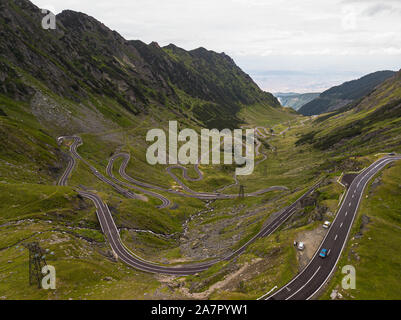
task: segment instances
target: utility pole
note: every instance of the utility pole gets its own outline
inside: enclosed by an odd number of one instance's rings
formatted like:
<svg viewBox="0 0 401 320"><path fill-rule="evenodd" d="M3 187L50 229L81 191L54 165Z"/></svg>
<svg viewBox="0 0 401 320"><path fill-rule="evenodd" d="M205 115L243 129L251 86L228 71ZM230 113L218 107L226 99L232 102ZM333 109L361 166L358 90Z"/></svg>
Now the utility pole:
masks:
<svg viewBox="0 0 401 320"><path fill-rule="evenodd" d="M240 185L239 196L239 198L244 198L245 196L245 187L242 185Z"/></svg>
<svg viewBox="0 0 401 320"><path fill-rule="evenodd" d="M41 282L43 278L42 268L47 265L45 258L45 251L40 247L38 242L31 242L33 243L28 243L24 245L29 251L29 282L31 286L37 283L39 290L41 287Z"/></svg>

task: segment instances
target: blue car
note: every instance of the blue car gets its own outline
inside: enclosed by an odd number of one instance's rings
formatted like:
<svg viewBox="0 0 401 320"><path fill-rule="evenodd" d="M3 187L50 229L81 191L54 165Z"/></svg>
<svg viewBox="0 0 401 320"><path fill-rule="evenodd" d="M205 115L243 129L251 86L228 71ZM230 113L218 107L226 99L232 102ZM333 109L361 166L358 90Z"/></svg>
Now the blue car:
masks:
<svg viewBox="0 0 401 320"><path fill-rule="evenodd" d="M320 257L322 258L326 258L328 255L328 250L326 249L322 249L319 254Z"/></svg>

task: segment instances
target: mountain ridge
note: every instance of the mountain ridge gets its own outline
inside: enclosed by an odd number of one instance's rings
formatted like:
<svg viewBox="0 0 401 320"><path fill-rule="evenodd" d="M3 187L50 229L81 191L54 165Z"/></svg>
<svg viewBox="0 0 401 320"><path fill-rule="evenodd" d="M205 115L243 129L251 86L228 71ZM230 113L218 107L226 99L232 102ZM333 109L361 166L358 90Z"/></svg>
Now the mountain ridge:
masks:
<svg viewBox="0 0 401 320"><path fill-rule="evenodd" d="M291 92L289 93L274 93L274 96L279 99L280 103L285 107L289 107L292 108L297 111L303 106L316 98L321 94L316 92L308 93L299 93Z"/></svg>
<svg viewBox="0 0 401 320"><path fill-rule="evenodd" d="M358 79L345 82L341 85L335 86L323 92L315 99L301 107L298 111L302 114L307 116L316 115L336 110L341 108L352 102L362 98L371 92L379 85L396 74L396 71L387 70L379 71L368 74Z"/></svg>
<svg viewBox="0 0 401 320"><path fill-rule="evenodd" d="M319 150L329 150L334 149L338 151L344 151L351 148L357 150L361 148L365 148L366 152L374 152L393 147L399 149L401 133L399 130L400 126L401 112L401 70L378 86L368 94L360 99L334 112L322 115L315 119L313 130L303 136L297 141L296 145L310 144Z"/></svg>
<svg viewBox="0 0 401 320"><path fill-rule="evenodd" d="M202 48L189 51L176 49L176 58L171 55L171 46L162 48L154 42L148 45L139 40L126 40L117 32L111 30L94 18L80 12L65 10L57 15L57 30L42 30L41 23L43 16L38 8L27 0L12 1L8 0L3 3L0 19L2 26L0 50L2 77L10 86L0 86L0 92L10 97L27 101L36 90L15 74L10 76L18 68L40 81L52 91L77 103L83 103L92 96L102 95L114 100L134 115L146 111L151 104L165 108L165 104L178 105L183 103L178 91L182 91L188 96L198 100L199 108L195 107L194 117L207 127L224 126L235 127L241 122L236 115L243 106L261 103L268 107L279 108L279 103L271 94L261 90L254 81L235 64L234 60L223 53L219 54Z"/></svg>

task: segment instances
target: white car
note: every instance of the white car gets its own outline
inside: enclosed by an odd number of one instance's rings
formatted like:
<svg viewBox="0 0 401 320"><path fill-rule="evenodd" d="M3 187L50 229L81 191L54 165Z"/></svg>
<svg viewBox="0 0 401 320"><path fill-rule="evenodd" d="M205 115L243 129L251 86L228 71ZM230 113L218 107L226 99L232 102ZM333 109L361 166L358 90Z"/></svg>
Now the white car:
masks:
<svg viewBox="0 0 401 320"><path fill-rule="evenodd" d="M303 251L305 247L304 243L303 242L299 242L297 246L298 250Z"/></svg>
<svg viewBox="0 0 401 320"><path fill-rule="evenodd" d="M330 221L325 221L323 225L323 228L328 229L330 227L331 223Z"/></svg>

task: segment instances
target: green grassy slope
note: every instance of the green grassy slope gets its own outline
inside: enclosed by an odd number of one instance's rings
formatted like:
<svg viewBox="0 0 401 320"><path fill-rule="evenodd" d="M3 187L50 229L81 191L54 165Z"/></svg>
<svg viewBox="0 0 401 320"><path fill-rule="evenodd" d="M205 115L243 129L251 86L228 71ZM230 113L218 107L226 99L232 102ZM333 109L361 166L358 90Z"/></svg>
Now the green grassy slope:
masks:
<svg viewBox="0 0 401 320"><path fill-rule="evenodd" d="M354 108L312 119L301 117L288 108L282 108L270 94L261 91L246 74L242 72L228 56L200 49L187 52L172 45L162 48L155 43L147 45L139 41L127 41L94 19L83 14L67 11L58 16L59 28L55 33L45 32L32 22L41 18L36 7L24 0L17 2L6 0L0 12L0 78L4 80L0 88L0 266L0 299L83 299L128 298L132 299L189 297L198 298L256 298L278 284L283 284L298 272L297 254L291 243L299 234L319 228L323 219L331 219L343 190L336 182L342 171L357 170L373 160L372 154L381 151L400 151L400 75L387 81L366 98L355 103ZM175 196L161 192L175 203L174 208L157 210L158 200L148 197L147 201L126 199L106 184L99 182L83 162L79 162L69 180L69 187L57 187L56 183L67 164L68 145L57 146L56 139L59 135L79 134L85 143L77 151L104 175L109 156L118 151L130 152L132 159L126 171L133 177L171 188L177 183L166 173L165 166L149 166L146 160L146 132L153 128L167 128L169 120L177 120L183 128L257 126L272 128L276 134L262 139L262 151L268 158L257 166L253 175L239 178L247 193L275 185L286 185L290 190L271 192L259 197L216 202L206 205L203 201ZM115 261L102 235L92 203L79 197L75 188L86 188L98 193L110 207L125 244L142 257L167 264L199 261L227 254L255 235L271 214L289 204L321 178L323 185L273 237L258 240L239 259L215 267L199 275L176 280L138 272ZM55 253L48 261L57 268L59 288L54 292L46 292L29 287L27 281L27 251L21 247L22 243L34 240ZM194 190L213 191L233 182L233 168L225 166L202 166L204 181L187 183ZM248 278L240 280L240 273L249 267ZM237 185L223 192L238 193ZM194 169L189 167L191 176L195 176Z"/></svg>
<svg viewBox="0 0 401 320"><path fill-rule="evenodd" d="M400 164L396 163L379 174L371 183L365 194L355 223L351 233L350 238L333 279L329 283L322 298L329 299L334 290L341 294L344 299L398 299L400 292L400 287L398 281L400 274L400 264L395 253L400 244L399 225L401 215L399 211L400 191ZM401 109L401 71L389 79L364 98L343 109L314 119L311 126L302 134L296 142L297 147L312 148L331 161L332 165L345 171L354 171L366 165L379 157L380 153L401 152L401 133L400 129ZM341 268L346 265L353 265L356 269L356 290L345 290L341 288L341 281L344 276L341 272ZM356 161L360 163L356 168Z"/></svg>
<svg viewBox="0 0 401 320"><path fill-rule="evenodd" d="M379 71L367 75L359 79L343 83L342 85L333 87L322 93L315 99L301 107L298 111L304 115L316 115L336 110L350 103L358 100L369 94L377 86L396 74L392 71Z"/></svg>
<svg viewBox="0 0 401 320"><path fill-rule="evenodd" d="M333 113L318 117L314 122L313 128L299 139L297 145L308 144L313 145L316 149L329 151L331 150L347 152L354 155L363 154L367 154L381 151L388 152L400 150L400 134L401 84L401 72L398 72L395 76L386 81L370 94L351 106Z"/></svg>
<svg viewBox="0 0 401 320"><path fill-rule="evenodd" d="M366 192L354 226L350 235L350 240L339 263L338 269L329 284L325 293L322 298L329 299L333 290L337 291L346 299L374 299L399 299L401 292L399 281L401 274L401 259L397 254L401 241L400 231L401 227L401 194L400 190L401 180L401 163L396 163L377 176L370 184ZM342 266L351 265L355 267L356 273L356 289L342 290L341 281L344 276L341 272Z"/></svg>
<svg viewBox="0 0 401 320"><path fill-rule="evenodd" d="M188 261L198 261L204 258L180 250L185 240L180 239L187 219L205 209L205 203L199 200L172 196L162 192L176 205L171 209L158 210L159 201L150 197L145 201L126 199L106 184L100 183L83 162L78 162L67 187L57 187L56 183L67 165L68 144L57 145L56 138L61 135L80 134L85 144L77 151L104 175L108 159L116 151L130 151L132 158L127 171L132 176L152 183L172 187L175 181L165 172L165 166L150 166L146 161L146 134L149 129L167 127L169 120L177 120L182 128L221 127L236 127L241 124L253 124L255 119L265 118L265 124L273 125L297 117L280 107L275 98L259 89L249 76L242 72L228 56L200 49L186 53L180 58L174 57L168 48L161 48L156 44L147 45L138 41L127 41L94 19L83 14L66 11L57 17L58 27L55 32L40 29L41 13L27 0L16 1L6 0L0 6L0 80L0 232L0 299L117 299L121 298L136 299L182 297L180 290L173 290L156 276L133 270L114 260L102 235L92 203L79 197L75 188L85 188L97 192L110 207L125 243L140 255L157 262L172 263L177 259ZM37 240L43 248L54 252L48 262L56 267L58 284L55 292L45 292L28 286L28 268L27 251L21 244ZM223 167L213 168L205 168L205 181L189 184L196 190L212 191L232 182L232 170ZM255 232L255 226L245 223L241 228L240 237L234 238L236 231L222 228L221 237L232 238L223 249L225 253ZM216 204L220 211L235 209L239 204L234 201ZM249 223L260 223L271 211L250 219ZM212 216L206 226L225 219ZM261 203L258 199L246 206L250 210ZM239 220L244 211L233 218Z"/></svg>
<svg viewBox="0 0 401 320"><path fill-rule="evenodd" d="M236 126L238 122L236 115L242 107L262 102L272 107L280 107L278 101L269 93L263 92L235 63L232 59L223 53L219 54L202 48L191 51L186 51L171 45L162 49L157 43L146 44L140 41L128 41L95 19L82 13L66 10L57 16L57 30L42 30L40 23L42 16L40 10L27 0L18 1L6 0L2 5L0 20L2 31L0 35L0 73L3 84L0 88L0 93L19 101L30 101L39 90L48 91L69 100L74 104L83 104L82 108L87 107L116 122L125 115L123 109L132 115L151 112L153 106L170 110L172 114L180 118L184 117L188 108L193 108L192 116L206 126L219 128ZM110 103L109 107L99 106L99 95L101 100L109 99ZM182 93L190 97L192 101L182 100ZM58 123L58 127L71 127L63 123Z"/></svg>

